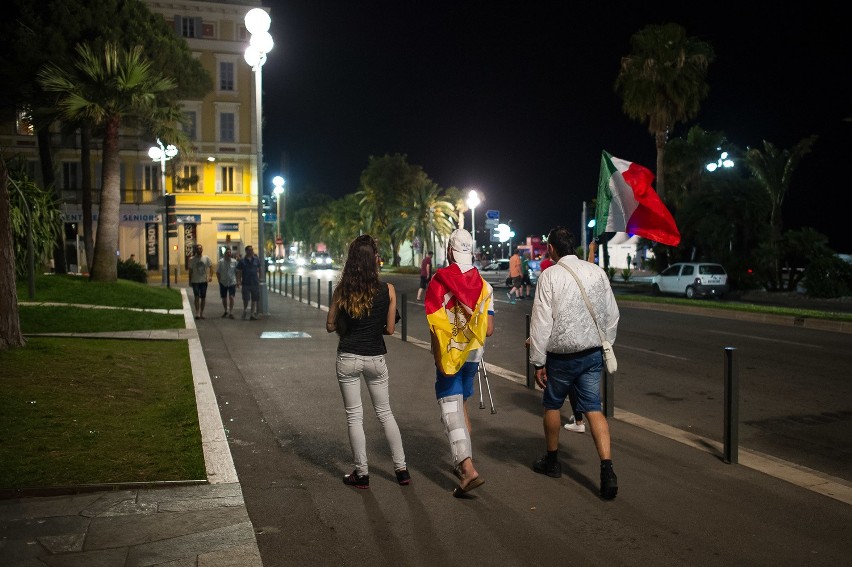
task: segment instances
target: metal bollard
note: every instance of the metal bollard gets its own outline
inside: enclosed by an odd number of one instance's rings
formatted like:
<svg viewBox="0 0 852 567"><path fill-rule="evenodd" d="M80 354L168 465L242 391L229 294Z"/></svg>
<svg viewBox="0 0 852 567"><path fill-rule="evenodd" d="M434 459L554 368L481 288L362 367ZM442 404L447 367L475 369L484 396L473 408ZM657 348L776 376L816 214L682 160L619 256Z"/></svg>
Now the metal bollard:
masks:
<svg viewBox="0 0 852 567"><path fill-rule="evenodd" d="M402 341L407 341L407 294L403 293L401 296L401 337Z"/></svg>
<svg viewBox="0 0 852 567"><path fill-rule="evenodd" d="M528 389L535 389L535 383L532 377L530 370L531 366L529 362L530 346L526 345L525 351L526 355L525 361L526 375L526 380ZM531 316L526 314L526 337L530 337L531 320Z"/></svg>
<svg viewBox="0 0 852 567"><path fill-rule="evenodd" d="M307 304L310 305L311 301L311 279L309 276L307 279Z"/></svg>
<svg viewBox="0 0 852 567"><path fill-rule="evenodd" d="M724 410L724 462L728 464L738 464L738 422L739 418L738 411L739 394L738 371L734 356L735 347L724 347L724 354L725 367Z"/></svg>
<svg viewBox="0 0 852 567"><path fill-rule="evenodd" d="M317 280L317 308L320 309L321 307L321 282L319 278Z"/></svg>
<svg viewBox="0 0 852 567"><path fill-rule="evenodd" d="M303 276L299 275L299 301L301 304L302 300L302 294L303 284L302 277Z"/></svg>
<svg viewBox="0 0 852 567"><path fill-rule="evenodd" d="M328 282L328 292L329 304L329 308L331 308L332 299L333 293L332 282L330 279Z"/></svg>
<svg viewBox="0 0 852 567"><path fill-rule="evenodd" d="M605 417L610 418L614 417L614 376L608 373L604 367L602 371L603 387L603 391L604 397L603 401Z"/></svg>

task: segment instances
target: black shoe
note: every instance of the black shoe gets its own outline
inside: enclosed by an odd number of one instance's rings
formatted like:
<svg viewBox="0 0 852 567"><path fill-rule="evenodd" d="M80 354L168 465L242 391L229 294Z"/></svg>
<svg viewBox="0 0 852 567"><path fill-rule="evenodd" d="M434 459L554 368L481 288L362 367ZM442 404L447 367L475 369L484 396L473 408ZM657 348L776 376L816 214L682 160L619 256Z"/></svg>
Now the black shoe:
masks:
<svg viewBox="0 0 852 567"><path fill-rule="evenodd" d="M407 469L401 469L396 471L396 477L399 485L406 485L410 484L411 480L410 474L408 473Z"/></svg>
<svg viewBox="0 0 852 567"><path fill-rule="evenodd" d="M361 489L369 489L369 475L358 476L357 471L353 471L351 474L344 476L343 481L344 484L355 487Z"/></svg>
<svg viewBox="0 0 852 567"><path fill-rule="evenodd" d="M560 478L562 473L561 470L561 463L557 460L552 462L548 461L546 456L544 456L533 463L533 470L538 473L547 475L553 478Z"/></svg>
<svg viewBox="0 0 852 567"><path fill-rule="evenodd" d="M618 490L617 479L612 466L601 467L601 481L600 494L603 499L607 500L611 500L615 498Z"/></svg>

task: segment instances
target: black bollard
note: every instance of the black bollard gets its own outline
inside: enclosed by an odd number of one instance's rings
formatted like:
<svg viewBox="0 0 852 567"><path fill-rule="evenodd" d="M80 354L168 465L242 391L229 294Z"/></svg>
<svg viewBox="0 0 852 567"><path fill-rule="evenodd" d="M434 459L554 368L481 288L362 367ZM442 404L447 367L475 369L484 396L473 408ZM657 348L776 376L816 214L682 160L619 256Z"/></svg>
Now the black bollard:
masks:
<svg viewBox="0 0 852 567"><path fill-rule="evenodd" d="M303 284L302 277L303 276L299 275L299 301L301 304L302 300L302 294Z"/></svg>
<svg viewBox="0 0 852 567"><path fill-rule="evenodd" d="M309 276L307 279L307 304L310 305L311 301L311 279Z"/></svg>
<svg viewBox="0 0 852 567"><path fill-rule="evenodd" d="M535 382L532 378L531 371L531 366L529 361L530 349L529 343L527 344L525 349L526 359L525 357L526 379L528 389L535 389ZM526 315L526 337L529 338L530 336L531 320L531 315Z"/></svg>
<svg viewBox="0 0 852 567"><path fill-rule="evenodd" d="M725 370L724 409L724 462L728 464L738 464L738 401L739 396L738 373L734 355L735 347L724 347Z"/></svg>
<svg viewBox="0 0 852 567"><path fill-rule="evenodd" d="M402 341L407 341L407 294L403 293L400 297L401 297L401 307L400 311L401 315L401 337Z"/></svg>
<svg viewBox="0 0 852 567"><path fill-rule="evenodd" d="M319 278L317 280L317 308L320 309L321 307L321 282Z"/></svg>
<svg viewBox="0 0 852 567"><path fill-rule="evenodd" d="M614 417L614 376L607 372L605 366L602 371L604 399L603 401L605 417L610 418Z"/></svg>

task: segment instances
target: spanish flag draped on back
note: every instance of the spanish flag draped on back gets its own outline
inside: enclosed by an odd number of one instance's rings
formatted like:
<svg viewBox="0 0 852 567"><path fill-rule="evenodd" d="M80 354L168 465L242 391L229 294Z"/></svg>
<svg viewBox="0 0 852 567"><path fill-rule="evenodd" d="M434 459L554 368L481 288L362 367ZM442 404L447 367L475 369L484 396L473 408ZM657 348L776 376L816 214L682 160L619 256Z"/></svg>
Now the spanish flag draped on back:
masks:
<svg viewBox="0 0 852 567"><path fill-rule="evenodd" d="M488 300L491 294L490 288L475 268L462 273L458 264L454 263L437 271L430 282L425 297L425 309L429 326L436 337L440 349L441 371L447 375L455 375L466 362L469 353L484 346L488 323Z"/></svg>

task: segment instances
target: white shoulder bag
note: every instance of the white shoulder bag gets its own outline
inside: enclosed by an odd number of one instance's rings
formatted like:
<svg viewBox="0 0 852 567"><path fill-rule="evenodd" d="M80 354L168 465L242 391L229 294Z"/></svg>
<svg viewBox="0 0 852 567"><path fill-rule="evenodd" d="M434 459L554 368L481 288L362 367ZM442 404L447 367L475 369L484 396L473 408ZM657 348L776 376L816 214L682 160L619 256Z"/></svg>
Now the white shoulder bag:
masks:
<svg viewBox="0 0 852 567"><path fill-rule="evenodd" d="M594 310L585 291L584 287L577 276L575 272L563 264L557 264L567 270L574 278L579 288L588 309L597 328L602 345L602 351L606 369L608 373L613 374L617 372L617 360L612 345L605 337L600 327Z"/></svg>

